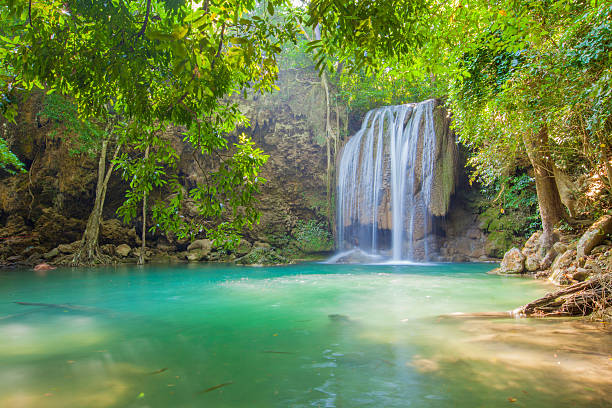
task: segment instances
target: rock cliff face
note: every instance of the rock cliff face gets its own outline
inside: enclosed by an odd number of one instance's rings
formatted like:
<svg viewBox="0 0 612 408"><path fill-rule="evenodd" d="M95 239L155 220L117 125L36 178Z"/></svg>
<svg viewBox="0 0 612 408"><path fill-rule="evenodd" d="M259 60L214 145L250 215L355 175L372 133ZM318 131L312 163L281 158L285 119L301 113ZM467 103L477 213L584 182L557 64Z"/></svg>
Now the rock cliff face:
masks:
<svg viewBox="0 0 612 408"><path fill-rule="evenodd" d="M44 101L44 95L35 95L22 102L17 124L2 123L3 135L12 149L25 164L28 172L14 175L0 173L0 264L35 263L59 245L72 243L80 239L93 204L98 160L86 154L71 154L70 136L61 123L54 123L39 115ZM240 102L242 110L250 120L250 127L239 130L249 135L270 156L262 171L262 176L268 180L259 197L258 208L261 212L261 222L254 230L245 232L246 241L234 256L240 256L239 252L257 242L268 244L271 248L284 249L296 241L296 230L311 222L327 227L326 162L324 123L324 95L315 72L301 70L281 73L279 80L280 92L248 99ZM105 206L101 242L111 255L117 255L114 247L124 244L134 248L139 242L141 219L131 225L121 225L115 213L122 201L125 187L116 172L110 179ZM181 156L176 171L183 186L190 188L203 179L202 166L208 161L182 140L180 129L171 129L165 133ZM186 249L186 243L168 241L166 237L160 234L148 237L154 250L152 256ZM215 255L214 251L201 259L226 259L230 254ZM327 244L313 250L328 251L332 249L327 240ZM284 255L304 256L293 244L294 253ZM59 261L63 252L58 252L50 261ZM179 252L178 259L187 259L188 254ZM120 257L130 261L131 251ZM329 229L325 227L322 232L329 234ZM164 199L163 191L158 197Z"/></svg>
<svg viewBox="0 0 612 408"><path fill-rule="evenodd" d="M245 239L232 254L214 247L205 251L198 249L188 250L188 242L179 241L163 234L147 235L147 257L168 261L221 261L244 257L242 263L267 263L331 252L334 247L332 228L334 221L333 197L328 197L328 155L325 134L325 93L316 72L302 69L281 71L278 84L281 90L273 94L258 95L239 102L241 110L249 120L250 126L238 130L230 139L244 131L269 157L260 174L268 181L262 189L257 206L261 213L261 222L251 231L245 231ZM44 101L43 94L36 94L21 102L17 124L0 123L2 134L12 149L25 164L29 172L13 175L0 172L0 265L33 264L44 260L52 264L68 264L81 237L94 200L97 165L97 157L72 152L71 136L62 123L55 122L40 115ZM432 191L431 212L438 216L429 227L435 231L441 259L461 261L486 258L488 242L478 227L473 211L458 199L449 200L456 186L454 170L462 168L456 161L454 138L448 136L448 117L438 109L434 123L437 132L444 135L436 144L435 175ZM138 257L142 220L137 219L130 225L123 225L117 218L116 211L123 201L126 186L115 171L110 180L105 203L100 241L102 252L121 261L132 262ZM202 168L210 168L210 162L182 140L181 129L170 128L165 132L180 156L176 172L181 184L188 190L205 177ZM333 118L334 126L348 129L349 118ZM168 199L168 193L156 192L152 199ZM184 216L193 215L188 202ZM329 162L336 163L336 157L330 157ZM337 146L333 145L331 151L332 156ZM331 192L335 191L332 179Z"/></svg>
<svg viewBox="0 0 612 408"><path fill-rule="evenodd" d="M250 127L238 130L250 136L269 157L263 168L262 175L267 181L262 190L259 206L262 214L260 223L253 231L248 233L253 239L272 243L295 228L298 221L316 219L323 221L328 219L326 182L325 115L325 95L315 72L304 70L288 70L280 73L278 84L280 91L273 94L259 95L240 103L241 111L250 119Z"/></svg>

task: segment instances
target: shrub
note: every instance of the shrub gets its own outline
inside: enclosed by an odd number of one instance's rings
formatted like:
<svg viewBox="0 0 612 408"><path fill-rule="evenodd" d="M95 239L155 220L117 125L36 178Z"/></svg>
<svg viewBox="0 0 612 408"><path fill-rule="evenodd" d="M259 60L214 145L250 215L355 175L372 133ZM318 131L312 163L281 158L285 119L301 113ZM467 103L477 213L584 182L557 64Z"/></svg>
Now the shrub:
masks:
<svg viewBox="0 0 612 408"><path fill-rule="evenodd" d="M482 211L479 217L484 228L489 234L489 238L499 246L501 254L509 248L516 245L520 246L525 239L541 228L537 196L533 179L526 174L520 175L499 180L491 186L482 188L483 198L478 205Z"/></svg>
<svg viewBox="0 0 612 408"><path fill-rule="evenodd" d="M293 235L296 241L296 244L300 250L306 253L323 252L334 250L334 243L333 238L331 233L324 222L313 220L306 222L300 220L293 231Z"/></svg>

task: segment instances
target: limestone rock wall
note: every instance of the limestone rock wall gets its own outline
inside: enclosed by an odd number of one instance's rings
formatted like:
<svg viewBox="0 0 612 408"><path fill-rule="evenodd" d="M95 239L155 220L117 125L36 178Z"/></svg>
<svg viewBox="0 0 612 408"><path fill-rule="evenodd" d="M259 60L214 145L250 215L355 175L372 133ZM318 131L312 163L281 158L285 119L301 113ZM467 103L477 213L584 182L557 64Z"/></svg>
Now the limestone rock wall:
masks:
<svg viewBox="0 0 612 408"><path fill-rule="evenodd" d="M60 124L46 121L38 115L42 108L43 94L37 94L21 102L17 124L0 123L3 137L8 141L11 148L26 165L27 173L12 175L0 171L0 264L36 262L46 253L59 245L68 244L80 239L93 204L97 171L97 158L84 154L71 154L70 136ZM318 220L323 225L330 225L327 221L325 122L325 96L315 70L295 70L281 73L278 84L281 90L270 95L259 95L240 102L241 108L249 119L251 125L238 131L247 133L270 157L262 170L262 176L268 180L262 189L257 207L261 212L261 223L252 231L246 231L246 245L270 243L273 247L287 244L298 221ZM115 210L121 205L126 187L115 171L109 184L105 206L104 217L114 229L100 240L103 245L115 245L126 244L132 247L138 245L142 220L137 218L132 225L120 225ZM177 168L177 176L185 189L191 188L204 178L202 169L213 168L214 162L202 156L181 138L181 128L169 128L163 135L171 140L180 157ZM185 243L171 242L162 234L148 235L149 245L179 251L187 249ZM154 198L167 199L168 192L156 192ZM192 206L188 202L186 212L188 217Z"/></svg>
<svg viewBox="0 0 612 408"><path fill-rule="evenodd" d="M0 123L2 134L18 157L25 163L28 173L12 175L0 171L0 264L29 263L55 256L69 257L70 244L80 239L93 204L97 171L97 158L84 154L71 154L70 137L61 124L53 123L39 116L43 97L41 93L23 101L16 124ZM261 222L254 230L245 232L246 240L235 255L242 256L252 249L283 248L288 246L300 222L314 219L330 231L334 210L328 212L327 181L327 158L325 134L325 95L315 70L289 70L281 72L278 84L281 90L273 94L254 96L240 102L241 108L250 121L250 126L238 130L247 134L270 156L260 174L269 181L263 186L257 207L261 212ZM471 260L486 257L488 243L478 227L472 210L460 203L463 198L448 200L456 185L452 170L462 166L455 153L456 145L448 127L449 117L442 108L435 110L435 130L442 135L437 146L436 177L431 211L438 216L434 225L443 260ZM104 251L127 259L137 253L130 249L138 245L142 221L137 219L130 225L122 225L117 219L116 210L122 202L126 186L115 172L109 184L105 205L101 242ZM187 190L203 179L202 167L213 165L182 140L180 128L170 128L165 132L180 156L176 175ZM174 241L161 234L147 235L150 249L175 253L178 259L187 260L187 243ZM221 253L212 251L200 260L223 260ZM346 125L349 119L339 118L340 128L354 128L359 122ZM167 199L167 192L158 192L154 198ZM193 209L188 202L186 216ZM331 192L336 191L332 181Z"/></svg>
<svg viewBox="0 0 612 408"><path fill-rule="evenodd" d="M297 221L314 219L327 220L329 216L327 206L326 175L327 161L325 135L325 95L315 70L289 70L280 72L278 85L281 90L273 94L259 95L240 102L241 111L250 119L250 127L238 130L250 136L269 157L262 170L262 176L268 180L263 187L258 206L262 213L260 224L249 234L253 239L266 242L290 231L296 225Z"/></svg>

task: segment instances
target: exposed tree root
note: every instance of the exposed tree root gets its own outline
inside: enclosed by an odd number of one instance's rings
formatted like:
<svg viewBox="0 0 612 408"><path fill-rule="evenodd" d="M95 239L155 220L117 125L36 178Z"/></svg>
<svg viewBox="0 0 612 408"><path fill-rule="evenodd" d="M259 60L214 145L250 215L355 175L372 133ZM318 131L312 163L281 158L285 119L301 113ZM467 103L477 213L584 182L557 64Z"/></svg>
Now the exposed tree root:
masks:
<svg viewBox="0 0 612 408"><path fill-rule="evenodd" d="M597 275L586 281L575 284L555 292L549 293L545 296L530 303L516 310L514 314L531 317L543 317L586 316L596 312L602 312L607 308L612 306L612 273L606 273Z"/></svg>

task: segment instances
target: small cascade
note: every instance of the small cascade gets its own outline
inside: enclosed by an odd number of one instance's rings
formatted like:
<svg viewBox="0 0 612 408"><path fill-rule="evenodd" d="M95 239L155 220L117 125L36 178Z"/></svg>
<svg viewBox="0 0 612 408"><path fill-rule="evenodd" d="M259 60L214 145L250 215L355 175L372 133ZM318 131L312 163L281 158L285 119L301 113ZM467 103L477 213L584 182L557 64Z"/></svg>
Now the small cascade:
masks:
<svg viewBox="0 0 612 408"><path fill-rule="evenodd" d="M382 107L368 112L359 131L348 141L343 150L338 171L337 196L337 248L340 252L355 249L373 256L391 257L393 261L429 259L431 249L427 237L432 227L431 203L436 155L436 135L434 121L435 100L428 100L421 103Z"/></svg>

